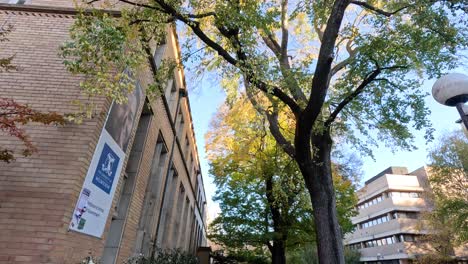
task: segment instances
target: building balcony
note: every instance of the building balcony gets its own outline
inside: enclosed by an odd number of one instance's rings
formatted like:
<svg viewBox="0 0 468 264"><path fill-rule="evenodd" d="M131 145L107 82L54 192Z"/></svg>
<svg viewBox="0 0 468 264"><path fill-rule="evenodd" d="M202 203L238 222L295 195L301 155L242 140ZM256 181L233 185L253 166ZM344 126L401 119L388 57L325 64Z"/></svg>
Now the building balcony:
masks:
<svg viewBox="0 0 468 264"><path fill-rule="evenodd" d="M370 227L362 229L358 229L354 232L350 234L346 235L345 244L351 244L364 241L371 240L377 238L388 236L396 234L406 233L411 234L424 232L424 230L420 230L422 226L425 226L420 222L423 220L413 219L408 219L400 218L398 219L394 219L387 222Z"/></svg>
<svg viewBox="0 0 468 264"><path fill-rule="evenodd" d="M359 223L366 220L395 210L406 211L422 211L427 205L426 201L422 198L413 198L391 197L387 197L379 203L370 206L359 210L359 214L355 217L354 216L352 220L354 224Z"/></svg>
<svg viewBox="0 0 468 264"><path fill-rule="evenodd" d="M378 195L389 190L412 191L416 191L420 192L424 191L417 177L413 175L400 175L386 174L376 179L367 185L358 192L359 202L361 202Z"/></svg>
<svg viewBox="0 0 468 264"><path fill-rule="evenodd" d="M359 250L361 253L361 261L389 260L392 259L401 259L414 258L415 256L427 253L428 249L426 246L418 244L414 242L402 242L394 244L376 247L364 248Z"/></svg>
<svg viewBox="0 0 468 264"><path fill-rule="evenodd" d="M361 253L361 261L371 261L378 260L408 258L408 254L406 252L405 242L401 242L403 243L399 243L388 245L376 247L364 248L359 250Z"/></svg>

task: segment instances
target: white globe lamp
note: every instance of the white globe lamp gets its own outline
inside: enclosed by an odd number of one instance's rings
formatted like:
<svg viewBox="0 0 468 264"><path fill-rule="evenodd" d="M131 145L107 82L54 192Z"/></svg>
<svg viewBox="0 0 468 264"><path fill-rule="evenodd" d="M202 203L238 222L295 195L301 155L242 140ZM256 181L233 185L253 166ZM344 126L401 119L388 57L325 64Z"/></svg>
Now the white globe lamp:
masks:
<svg viewBox="0 0 468 264"><path fill-rule="evenodd" d="M464 123L465 127L468 127L468 117L463 109L465 104L468 100L468 76L460 73L451 73L443 76L435 82L432 88L432 94L435 100L440 103L444 105L451 106L455 106L460 114L462 122Z"/></svg>

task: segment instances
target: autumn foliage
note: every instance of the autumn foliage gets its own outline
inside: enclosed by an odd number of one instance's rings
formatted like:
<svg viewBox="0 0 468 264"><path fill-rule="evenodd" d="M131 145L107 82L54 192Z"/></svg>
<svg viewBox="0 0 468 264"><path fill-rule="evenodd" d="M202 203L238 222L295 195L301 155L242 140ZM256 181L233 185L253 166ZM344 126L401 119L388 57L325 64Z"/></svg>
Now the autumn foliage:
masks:
<svg viewBox="0 0 468 264"><path fill-rule="evenodd" d="M37 150L23 127L26 123L35 122L48 125L51 124L59 125L64 124L65 121L63 116L55 112L50 112L46 113L35 110L26 105L18 103L12 99L0 97L0 131L16 138L23 142L24 147L21 151L22 156L28 156L37 151ZM0 145L0 160L9 163L15 159L15 152L13 149L9 149Z"/></svg>

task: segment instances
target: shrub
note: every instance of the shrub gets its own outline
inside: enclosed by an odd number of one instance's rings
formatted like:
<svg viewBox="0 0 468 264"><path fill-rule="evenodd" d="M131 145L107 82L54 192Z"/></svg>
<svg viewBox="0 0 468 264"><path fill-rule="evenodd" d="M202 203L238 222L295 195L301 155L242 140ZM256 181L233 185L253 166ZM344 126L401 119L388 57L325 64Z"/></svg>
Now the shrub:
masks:
<svg viewBox="0 0 468 264"><path fill-rule="evenodd" d="M154 259L147 257L141 256L133 257L127 260L126 264L197 264L198 262L196 257L179 249L175 249L167 250L158 249L155 253Z"/></svg>

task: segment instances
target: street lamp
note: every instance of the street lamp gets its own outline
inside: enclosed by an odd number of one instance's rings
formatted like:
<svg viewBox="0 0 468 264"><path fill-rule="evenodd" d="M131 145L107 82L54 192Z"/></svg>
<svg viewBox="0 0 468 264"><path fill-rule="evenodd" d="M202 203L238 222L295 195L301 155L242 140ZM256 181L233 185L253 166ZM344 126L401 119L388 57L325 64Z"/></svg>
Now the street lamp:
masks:
<svg viewBox="0 0 468 264"><path fill-rule="evenodd" d="M465 113L463 109L464 103L468 101L468 76L458 73L452 73L444 76L437 80L434 84L432 88L432 94L435 100L440 103L444 105L451 106L456 106L457 109L461 117L461 119L466 128L468 128L468 117Z"/></svg>

